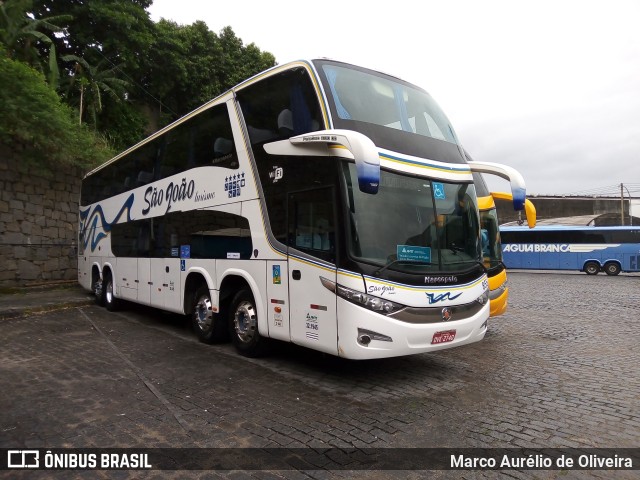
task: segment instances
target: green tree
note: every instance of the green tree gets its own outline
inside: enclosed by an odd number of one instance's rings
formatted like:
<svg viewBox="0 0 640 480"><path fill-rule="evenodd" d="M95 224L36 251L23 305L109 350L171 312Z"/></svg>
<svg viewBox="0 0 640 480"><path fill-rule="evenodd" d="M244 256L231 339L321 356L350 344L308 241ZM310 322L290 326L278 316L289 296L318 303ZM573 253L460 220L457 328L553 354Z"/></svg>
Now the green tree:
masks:
<svg viewBox="0 0 640 480"><path fill-rule="evenodd" d="M64 15L36 18L32 12L33 8L33 0L10 0L4 1L0 0L0 41L4 45L6 53L10 58L22 61L44 72L48 72L49 81L54 87L57 83L59 72L57 62L55 45L51 37L44 33L44 31L52 33L62 32L64 28L57 24L71 20L70 15ZM48 57L48 61L42 60Z"/></svg>
<svg viewBox="0 0 640 480"><path fill-rule="evenodd" d="M146 57L154 38L155 30L146 8L151 4L151 0L33 0L36 15L69 15L72 19L65 24L64 35L58 35L54 39L60 58L67 59L61 63L61 92L65 101L77 108L80 116L80 98L82 97L82 121L90 123L107 138L118 146L131 137L130 127L140 124L140 112L150 97L145 91L143 79L146 73L144 69L148 63ZM136 141L142 137L143 131L136 126ZM73 85L70 89L68 80L72 80ZM86 65L76 59L83 59Z"/></svg>
<svg viewBox="0 0 640 480"><path fill-rule="evenodd" d="M245 47L230 27L225 27L219 35L209 29L203 21L197 21L190 25L180 25L174 22L162 19L156 25L155 41L148 54L148 63L145 80L148 90L155 99L156 112L171 113L164 117L167 122L185 114L227 90L241 81L265 69L275 65L275 57L267 52L262 52L254 43Z"/></svg>
<svg viewBox="0 0 640 480"><path fill-rule="evenodd" d="M18 153L25 162L52 169L58 164L71 164L86 167L93 166L102 162L112 156L112 152L101 138L74 121L75 116L71 108L62 103L58 95L47 84L42 74L25 64L2 55L0 59L0 103L2 110L0 117L0 143Z"/></svg>

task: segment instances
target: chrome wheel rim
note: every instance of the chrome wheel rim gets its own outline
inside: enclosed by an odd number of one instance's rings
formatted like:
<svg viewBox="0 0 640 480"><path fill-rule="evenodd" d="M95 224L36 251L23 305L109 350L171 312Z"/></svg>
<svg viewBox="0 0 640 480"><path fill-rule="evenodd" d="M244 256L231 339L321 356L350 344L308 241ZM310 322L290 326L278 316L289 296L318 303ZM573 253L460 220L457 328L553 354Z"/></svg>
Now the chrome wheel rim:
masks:
<svg viewBox="0 0 640 480"><path fill-rule="evenodd" d="M238 306L234 314L234 326L237 337L242 343L250 343L257 334L257 318L254 306L251 302L243 301Z"/></svg>
<svg viewBox="0 0 640 480"><path fill-rule="evenodd" d="M211 301L209 297L203 294L198 300L196 304L194 314L197 325L200 330L205 331L209 330L211 328L213 315Z"/></svg>
<svg viewBox="0 0 640 480"><path fill-rule="evenodd" d="M110 281L108 281L106 288L106 292L105 294L107 303L111 303L113 300L113 283Z"/></svg>

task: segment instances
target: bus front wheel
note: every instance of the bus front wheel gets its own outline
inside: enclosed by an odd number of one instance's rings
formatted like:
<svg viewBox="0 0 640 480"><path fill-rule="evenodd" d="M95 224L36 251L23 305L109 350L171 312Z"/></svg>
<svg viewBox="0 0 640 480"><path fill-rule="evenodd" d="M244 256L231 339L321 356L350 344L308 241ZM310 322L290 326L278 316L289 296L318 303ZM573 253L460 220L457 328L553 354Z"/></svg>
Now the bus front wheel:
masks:
<svg viewBox="0 0 640 480"><path fill-rule="evenodd" d="M251 292L247 289L241 289L235 296L232 301L229 311L229 326L232 342L241 355L249 357L257 357L262 355L266 352L268 339L261 336L258 330L258 317L254 298Z"/></svg>
<svg viewBox="0 0 640 480"><path fill-rule="evenodd" d="M600 270L600 265L596 262L587 262L584 267L584 271L585 271L587 275L594 275L598 274Z"/></svg>
<svg viewBox="0 0 640 480"><path fill-rule="evenodd" d="M608 276L609 275L614 276L619 274L621 270L620 265L616 262L609 262L604 265L604 270Z"/></svg>

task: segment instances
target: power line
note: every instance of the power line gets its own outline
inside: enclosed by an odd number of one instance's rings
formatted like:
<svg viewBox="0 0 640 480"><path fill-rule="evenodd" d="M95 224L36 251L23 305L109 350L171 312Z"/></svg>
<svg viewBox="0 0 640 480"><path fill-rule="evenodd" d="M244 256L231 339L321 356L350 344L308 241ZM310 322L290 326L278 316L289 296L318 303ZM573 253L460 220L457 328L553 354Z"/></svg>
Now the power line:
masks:
<svg viewBox="0 0 640 480"><path fill-rule="evenodd" d="M99 48L94 49L106 60L113 66L113 68L118 70L135 85L157 102L163 107L175 116L179 115L171 109L166 105L162 103L162 101L154 96L132 78L123 70L118 66L116 65L108 58L101 52Z"/></svg>

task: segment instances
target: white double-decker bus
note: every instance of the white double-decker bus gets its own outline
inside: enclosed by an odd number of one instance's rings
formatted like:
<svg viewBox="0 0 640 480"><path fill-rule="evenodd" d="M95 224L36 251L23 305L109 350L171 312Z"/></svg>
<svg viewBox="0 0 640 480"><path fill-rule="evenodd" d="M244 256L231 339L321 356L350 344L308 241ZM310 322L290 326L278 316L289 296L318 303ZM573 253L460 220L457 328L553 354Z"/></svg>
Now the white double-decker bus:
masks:
<svg viewBox="0 0 640 480"><path fill-rule="evenodd" d="M468 161L449 121L426 91L389 75L343 63L322 59L281 65L247 80L90 172L83 180L79 218L79 282L111 311L126 300L192 316L196 333L203 342L219 342L230 338L242 355L260 355L270 339L286 341L346 358L361 359L407 355L458 346L481 340L485 334L489 312L487 276L483 264L478 204L471 171L497 174L511 181L515 209L523 208L525 189L521 175L506 166Z"/></svg>

